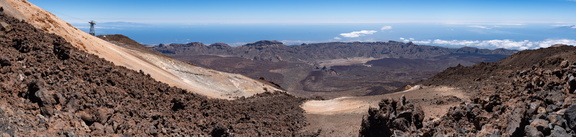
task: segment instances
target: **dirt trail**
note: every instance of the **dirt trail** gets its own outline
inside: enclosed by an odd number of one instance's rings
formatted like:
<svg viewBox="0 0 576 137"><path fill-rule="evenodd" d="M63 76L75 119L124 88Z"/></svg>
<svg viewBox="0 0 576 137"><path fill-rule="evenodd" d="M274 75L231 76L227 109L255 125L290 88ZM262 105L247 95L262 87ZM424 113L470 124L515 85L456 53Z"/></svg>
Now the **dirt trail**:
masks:
<svg viewBox="0 0 576 137"><path fill-rule="evenodd" d="M90 35L76 28L52 14L24 0L0 0L0 6L4 8L6 13L16 16L19 19L24 20L36 27L40 29L60 36L64 38L74 46L89 53L95 54L118 65L137 71L141 70L146 73L151 75L154 79L164 82L170 85L186 89L193 92L214 98L231 99L231 97L246 96L250 96L257 93L261 93L267 89L270 91L280 91L278 89L241 75L219 72L194 66L174 59L152 54L148 54L124 48Z"/></svg>
<svg viewBox="0 0 576 137"><path fill-rule="evenodd" d="M425 106L427 107L422 107L426 115L425 120L430 121L438 120L440 116L446 113L449 107L457 105L456 101L452 101L444 98L456 97L461 100L468 100L469 94L457 89L449 87L428 87L414 86L416 87L404 91L381 95L373 96L349 97L343 97L327 100L311 100L304 103L301 107L305 110L307 119L311 125L305 130L314 131L321 129L321 136L358 136L358 132L360 128L360 124L364 115L366 115L369 107L378 107L378 103L383 99L388 98L398 99L403 95L417 106Z"/></svg>

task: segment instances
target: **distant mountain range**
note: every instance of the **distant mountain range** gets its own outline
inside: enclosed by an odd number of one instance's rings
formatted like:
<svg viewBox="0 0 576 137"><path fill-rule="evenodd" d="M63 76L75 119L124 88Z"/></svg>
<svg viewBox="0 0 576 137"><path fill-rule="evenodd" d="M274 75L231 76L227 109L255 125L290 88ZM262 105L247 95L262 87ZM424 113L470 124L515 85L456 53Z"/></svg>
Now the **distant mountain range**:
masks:
<svg viewBox="0 0 576 137"><path fill-rule="evenodd" d="M340 42L305 44L294 46L287 46L280 42L264 40L235 47L220 43L206 45L202 43L194 42L186 44L174 44L153 46L149 48L181 60L190 62L200 66L227 72L238 73L254 78L265 79L276 83L291 92L303 96L309 96L336 97L342 95L374 95L392 92L402 87L427 78L451 66L464 65L471 65L478 62L493 62L508 56L518 51L503 49L480 49L471 47L455 48L447 48L435 46L418 45L413 43L405 43L393 41L385 42Z"/></svg>
<svg viewBox="0 0 576 137"><path fill-rule="evenodd" d="M555 30L564 31L576 31L576 25L565 25L563 26L559 26L555 28Z"/></svg>
<svg viewBox="0 0 576 137"><path fill-rule="evenodd" d="M508 55L515 53L515 50L498 49L492 50L469 47L465 47L457 49L453 48L446 48L434 46L426 46L409 43L405 43L393 41L385 42L349 42L351 43L340 42L305 44L297 46L287 46L280 42L265 40L246 44L242 46L232 47L223 43L218 43L207 45L202 43L194 42L186 44L173 44L165 45L161 44L150 48L168 55L224 55L233 56L262 61L312 61L330 59L352 58L356 57L391 58L427 59L439 56L452 54L489 55L499 54Z"/></svg>

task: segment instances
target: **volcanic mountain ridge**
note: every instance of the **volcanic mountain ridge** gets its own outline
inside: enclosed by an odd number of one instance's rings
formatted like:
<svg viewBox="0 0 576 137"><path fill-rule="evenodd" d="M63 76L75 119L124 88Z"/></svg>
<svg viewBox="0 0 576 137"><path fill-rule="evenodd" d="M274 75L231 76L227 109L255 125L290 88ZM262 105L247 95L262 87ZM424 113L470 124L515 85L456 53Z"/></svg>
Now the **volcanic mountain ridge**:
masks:
<svg viewBox="0 0 576 137"><path fill-rule="evenodd" d="M320 60L351 58L359 57L374 58L397 58L420 59L427 59L444 55L455 54L467 54L472 55L476 54L485 55L510 55L516 52L515 50L499 49L490 50L486 49L480 49L471 47L455 48L448 48L433 46L418 45L410 42L406 43L393 41L385 42L342 42L314 43L290 46L285 45L281 42L277 41L262 40L257 42L251 43L236 47L232 47L223 43L218 43L207 45L202 43L194 42L186 44L174 44L151 46L152 49L168 55L215 55L241 57L248 59L266 61L287 61L294 62L298 61L311 62L316 62ZM497 61L499 58L494 59L485 59L480 61Z"/></svg>

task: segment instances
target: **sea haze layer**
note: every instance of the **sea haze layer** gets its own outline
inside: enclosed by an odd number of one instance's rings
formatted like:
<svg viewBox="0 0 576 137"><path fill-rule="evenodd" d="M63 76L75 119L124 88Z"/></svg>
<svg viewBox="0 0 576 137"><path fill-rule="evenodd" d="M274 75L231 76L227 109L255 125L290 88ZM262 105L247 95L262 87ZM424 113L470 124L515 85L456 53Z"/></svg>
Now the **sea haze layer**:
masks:
<svg viewBox="0 0 576 137"><path fill-rule="evenodd" d="M177 43L200 42L208 44L215 43L225 43L236 46L261 40L274 40L281 41L288 45L298 45L304 43L332 42L339 41L348 42L359 41L363 42L382 41L390 41L413 42L419 44L452 47L460 47L467 46L485 48L532 49L549 46L553 44L563 44L576 45L576 27L571 24L494 24L487 23L469 24L429 24L415 23L363 24L190 24L182 25L166 24L162 25L119 22L97 23L96 28L96 34L122 34L130 37L143 44L152 45L163 43ZM89 26L87 22L86 24L73 24L79 28L88 32Z"/></svg>

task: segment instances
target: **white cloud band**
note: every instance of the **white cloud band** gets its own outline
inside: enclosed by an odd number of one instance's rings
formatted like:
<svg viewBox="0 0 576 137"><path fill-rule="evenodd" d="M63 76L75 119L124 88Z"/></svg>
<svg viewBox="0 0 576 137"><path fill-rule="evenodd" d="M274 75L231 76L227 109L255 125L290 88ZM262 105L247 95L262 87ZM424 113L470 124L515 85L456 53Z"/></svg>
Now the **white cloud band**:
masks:
<svg viewBox="0 0 576 137"><path fill-rule="evenodd" d="M531 41L527 40L519 41L515 41L506 39L500 40L445 40L438 39L434 40L416 41L412 41L413 43L420 44L434 45L457 46L481 47L484 48L497 48L516 49L523 50L528 49L532 49L543 48L551 46L555 44L559 44L576 45L576 40L568 39L550 39L542 41ZM404 38L400 39L405 42L411 41L405 38Z"/></svg>
<svg viewBox="0 0 576 137"><path fill-rule="evenodd" d="M392 26L383 26L383 28L382 26L380 30L384 31L385 30L391 30L392 28Z"/></svg>
<svg viewBox="0 0 576 137"><path fill-rule="evenodd" d="M362 30L360 31L355 31L348 33L341 33L340 35L344 37L353 38L359 37L361 36L373 34L377 32L378 31L372 30Z"/></svg>
<svg viewBox="0 0 576 137"><path fill-rule="evenodd" d="M474 28L488 29L493 29L490 27L478 25L474 25L476 26L468 26Z"/></svg>

